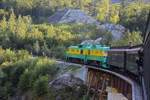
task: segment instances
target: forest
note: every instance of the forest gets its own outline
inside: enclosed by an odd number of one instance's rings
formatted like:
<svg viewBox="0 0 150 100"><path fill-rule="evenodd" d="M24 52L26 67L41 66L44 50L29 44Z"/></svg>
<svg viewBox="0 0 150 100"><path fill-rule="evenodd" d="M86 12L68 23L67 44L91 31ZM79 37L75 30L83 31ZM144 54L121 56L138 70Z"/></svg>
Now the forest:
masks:
<svg viewBox="0 0 150 100"><path fill-rule="evenodd" d="M47 18L50 16L59 9L64 9L68 8L75 9L80 9L87 13L89 15L93 17L98 21L101 23L107 23L120 24L128 28L132 31L135 30L139 30L143 32L144 24L146 20L147 16L147 12L148 13L150 8L150 4L148 3L144 3L144 0L140 0L140 2L137 0L132 0L132 2L127 2L127 0L121 0L121 2L112 4L110 0L1 0L0 3L0 18L2 18L4 16L8 18L11 12L11 9L14 9L15 14L18 18L20 16L18 15L25 16L29 16L31 17L34 24L40 24L44 22L46 22Z"/></svg>
<svg viewBox="0 0 150 100"><path fill-rule="evenodd" d="M24 49L28 51L32 54L42 56L46 56L58 58L64 58L65 48L70 45L76 45L80 43L85 40L95 39L103 36L103 41L100 43L107 45L111 44L112 45L128 45L128 42L132 42L134 45L142 43L142 33L144 32L144 28L147 17L150 7L150 3L139 2L135 0L131 2L127 2L124 0L119 3L111 4L109 0L86 0L84 3L83 0L24 0L26 1L18 0L2 0L0 3L0 20L1 18L0 25L0 44L4 49L8 48L17 50ZM129 29L129 33L122 36L119 41L114 41L112 34L101 28L93 24L74 23L64 24L52 23L54 24L46 23L47 17L51 16L53 13L59 9L64 9L66 8L77 9L81 9L101 23L105 23L120 24L124 26ZM61 50L59 53L54 51Z"/></svg>
<svg viewBox="0 0 150 100"><path fill-rule="evenodd" d="M100 44L116 46L128 45L130 41L134 45L141 44L145 27L145 25L150 8L150 3L144 3L144 1L132 0L132 2L127 2L126 0L122 0L120 3L116 3L112 4L109 0L0 0L0 100L9 100L14 94L16 88L22 91L28 91L32 93L36 97L40 97L50 92L48 89L48 83L55 74L59 69L55 64L55 60L49 60L48 58L58 59L65 60L65 52L67 47L71 45L76 45L80 44L83 40L94 40L100 37L104 38L100 43ZM116 24L120 24L129 29L129 32L121 36L119 40L115 41L111 33L104 29L96 26L95 24L83 23L70 23L66 24L52 23L46 23L47 18L53 14L60 9L67 9L65 8L77 9L81 9L89 15L96 19L99 23L103 24L107 23ZM36 56L44 57L45 58L40 58ZM35 59L32 58L35 57Z"/></svg>

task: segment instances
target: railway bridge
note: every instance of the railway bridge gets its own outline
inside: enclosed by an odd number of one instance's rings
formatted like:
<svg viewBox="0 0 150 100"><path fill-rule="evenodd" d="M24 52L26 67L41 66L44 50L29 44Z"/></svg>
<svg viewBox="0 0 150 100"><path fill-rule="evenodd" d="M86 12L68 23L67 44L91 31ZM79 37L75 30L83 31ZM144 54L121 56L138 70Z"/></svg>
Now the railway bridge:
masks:
<svg viewBox="0 0 150 100"><path fill-rule="evenodd" d="M91 95L93 100L150 100L150 12L149 14L148 21L147 21L145 30L143 43L141 47L144 55L143 58L143 65L142 67L143 71L140 80L140 82L135 80L130 77L129 78L129 74L123 75L119 73L109 70L91 66L85 65L84 66L88 68L88 75L87 80L88 88L87 95ZM121 97L122 99L119 98Z"/></svg>

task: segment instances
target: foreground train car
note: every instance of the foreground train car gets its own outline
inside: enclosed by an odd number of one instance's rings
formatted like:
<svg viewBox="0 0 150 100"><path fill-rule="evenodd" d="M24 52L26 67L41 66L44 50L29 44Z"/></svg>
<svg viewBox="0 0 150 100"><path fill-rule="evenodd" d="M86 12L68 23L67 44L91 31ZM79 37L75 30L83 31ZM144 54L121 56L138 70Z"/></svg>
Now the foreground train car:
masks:
<svg viewBox="0 0 150 100"><path fill-rule="evenodd" d="M143 64L144 62L143 68L144 74L143 72L144 81L143 79L144 83L143 81L143 86L146 90L145 94L148 94L146 95L148 96L144 95L144 100L150 100L150 11L149 14L148 21L147 22L145 31L144 36L144 42L143 40L144 44L143 42L144 46L143 45L144 52L143 50L144 54L144 61Z"/></svg>
<svg viewBox="0 0 150 100"><path fill-rule="evenodd" d="M140 55L139 53L142 47L143 46L138 46L136 47L131 47L133 48L128 47L124 48L126 47L120 48L112 48L108 51L107 64L112 67L116 67L124 71L124 72L126 71L131 73L137 76L139 76L139 69L140 71L138 63L140 63Z"/></svg>
<svg viewBox="0 0 150 100"><path fill-rule="evenodd" d="M67 51L66 58L68 60L72 60L83 61L84 65L85 64L96 62L99 66L105 67L103 68L108 68L110 67L106 65L106 59L108 54L107 53L110 48L106 46L98 45L81 45L77 46L70 46Z"/></svg>

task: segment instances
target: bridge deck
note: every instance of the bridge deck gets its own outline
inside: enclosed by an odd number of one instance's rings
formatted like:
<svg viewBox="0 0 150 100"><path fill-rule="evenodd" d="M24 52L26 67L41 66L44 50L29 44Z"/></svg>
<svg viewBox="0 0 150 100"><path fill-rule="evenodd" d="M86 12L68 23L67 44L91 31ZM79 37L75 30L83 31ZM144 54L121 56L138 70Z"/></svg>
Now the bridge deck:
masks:
<svg viewBox="0 0 150 100"><path fill-rule="evenodd" d="M73 65L82 66L92 69L94 69L102 71L113 74L114 75L121 78L122 79L126 81L132 85L132 100L143 100L143 95L142 97L143 92L142 94L142 89L140 85L138 84L133 80L129 78L115 72L113 72L109 70L95 67L91 66L84 65L72 63L65 62L59 61L56 62L59 63L63 63L69 65ZM115 95L112 94L114 98ZM111 99L114 100L118 100L116 99ZM117 94L116 97L117 98L118 98ZM117 99L120 100L122 99Z"/></svg>
<svg viewBox="0 0 150 100"><path fill-rule="evenodd" d="M129 78L115 72L112 72L112 71L100 68L90 66L86 66L86 67L99 70L109 73L110 73L117 76L118 77L119 77L124 80L131 84L132 86L132 100L143 100L143 95L142 97L143 92L142 94L142 89L140 85L138 84L133 80ZM115 98L114 100L116 100ZM110 100L111 100L111 99L110 98ZM113 99L112 98L112 100L113 100Z"/></svg>

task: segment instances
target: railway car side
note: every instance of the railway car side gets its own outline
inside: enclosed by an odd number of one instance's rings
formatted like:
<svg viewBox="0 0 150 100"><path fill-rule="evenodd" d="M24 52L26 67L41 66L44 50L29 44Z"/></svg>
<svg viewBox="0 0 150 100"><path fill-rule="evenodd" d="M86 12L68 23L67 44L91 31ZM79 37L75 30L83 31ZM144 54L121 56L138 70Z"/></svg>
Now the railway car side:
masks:
<svg viewBox="0 0 150 100"><path fill-rule="evenodd" d="M130 47L123 49L125 48L119 48L111 49L108 51L107 64L113 68L114 67L122 70L119 71L121 71L128 72L136 76L140 75L139 74L139 70L140 72L139 68L140 66L138 64L140 56L139 58L139 52L141 48L141 46L137 47Z"/></svg>
<svg viewBox="0 0 150 100"><path fill-rule="evenodd" d="M85 63L86 63L85 60L86 58L86 51L84 47L74 46L70 46L67 51L66 56L66 60L70 61L75 60L79 62L85 61L84 62Z"/></svg>
<svg viewBox="0 0 150 100"><path fill-rule="evenodd" d="M107 47L104 47L100 45L95 45L97 46L92 47L89 49L88 50L88 54L86 58L87 63L91 63L95 61L98 65L104 67L105 68L109 68L109 66L107 66L106 61L108 53L108 50L111 48Z"/></svg>
<svg viewBox="0 0 150 100"><path fill-rule="evenodd" d="M108 51L107 62L107 64L113 67L117 67L121 69L123 69L125 65L125 62L124 62L126 58L125 57L125 52L124 51L114 50L116 49L112 49Z"/></svg>
<svg viewBox="0 0 150 100"><path fill-rule="evenodd" d="M138 48L136 49L127 51L126 54L126 70L131 73L135 75L135 76L139 76L140 70L140 65L138 65L138 63L140 59L139 54L140 48Z"/></svg>

